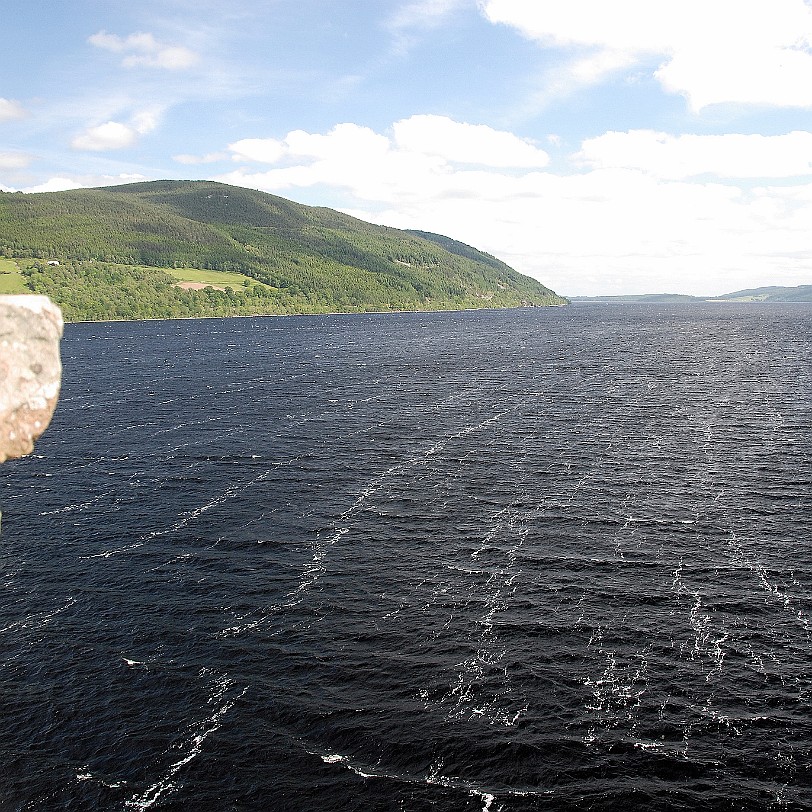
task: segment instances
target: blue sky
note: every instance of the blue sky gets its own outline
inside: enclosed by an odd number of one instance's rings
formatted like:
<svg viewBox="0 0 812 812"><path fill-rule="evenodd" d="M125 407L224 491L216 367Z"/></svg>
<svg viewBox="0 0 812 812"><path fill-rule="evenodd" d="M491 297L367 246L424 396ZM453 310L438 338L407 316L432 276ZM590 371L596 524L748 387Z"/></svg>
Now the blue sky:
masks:
<svg viewBox="0 0 812 812"><path fill-rule="evenodd" d="M812 4L807 0L341 0L71 0L4 0L2 12L4 43L0 63L0 189L33 192L164 178L214 179L267 191L307 204L331 206L375 223L440 232L484 249L566 295L661 292L716 294L763 284L812 284Z"/></svg>

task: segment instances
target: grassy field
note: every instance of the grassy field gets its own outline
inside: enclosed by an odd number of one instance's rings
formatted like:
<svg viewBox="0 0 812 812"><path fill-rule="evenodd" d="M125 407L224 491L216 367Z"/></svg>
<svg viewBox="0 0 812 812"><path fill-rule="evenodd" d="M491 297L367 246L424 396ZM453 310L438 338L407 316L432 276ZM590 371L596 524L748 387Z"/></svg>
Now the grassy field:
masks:
<svg viewBox="0 0 812 812"><path fill-rule="evenodd" d="M223 289L228 285L236 290L243 289L245 282L251 278L240 273L190 268L161 268L167 273L172 276L180 282L191 282ZM0 257L0 294L19 294L32 292L24 285L25 281L15 260ZM254 280L250 281L255 284Z"/></svg>
<svg viewBox="0 0 812 812"><path fill-rule="evenodd" d="M220 287L230 286L235 289L243 287L245 282L251 277L235 272L229 272L188 268L165 268L164 270L180 282L191 282Z"/></svg>
<svg viewBox="0 0 812 812"><path fill-rule="evenodd" d="M4 258L0 258L0 294L23 294L32 292L25 286L23 276L19 273L19 268L14 260Z"/></svg>

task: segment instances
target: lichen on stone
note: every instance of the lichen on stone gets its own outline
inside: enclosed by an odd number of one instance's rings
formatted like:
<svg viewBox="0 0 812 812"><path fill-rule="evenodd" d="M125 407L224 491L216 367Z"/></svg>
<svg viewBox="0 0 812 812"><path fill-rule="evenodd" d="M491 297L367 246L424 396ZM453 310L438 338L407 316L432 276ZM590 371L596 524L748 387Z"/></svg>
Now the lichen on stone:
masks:
<svg viewBox="0 0 812 812"><path fill-rule="evenodd" d="M62 311L45 296L20 295L16 296L0 296L0 462L32 453L35 441L48 426L57 403L61 381L61 366L59 343L63 329Z"/></svg>

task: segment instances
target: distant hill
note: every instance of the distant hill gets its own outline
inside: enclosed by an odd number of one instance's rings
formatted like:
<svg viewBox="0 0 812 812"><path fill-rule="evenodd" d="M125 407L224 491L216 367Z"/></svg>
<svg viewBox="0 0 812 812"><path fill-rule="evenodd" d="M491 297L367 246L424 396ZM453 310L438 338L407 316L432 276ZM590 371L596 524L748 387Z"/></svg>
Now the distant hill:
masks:
<svg viewBox="0 0 812 812"><path fill-rule="evenodd" d="M718 300L748 302L812 302L812 285L802 285L794 287L771 286L739 291L714 298Z"/></svg>
<svg viewBox="0 0 812 812"><path fill-rule="evenodd" d="M688 295L674 294L643 294L637 295L599 296L590 297L586 296L574 297L570 297L572 302L585 303L658 303L691 302L702 301L702 299Z"/></svg>
<svg viewBox="0 0 812 812"><path fill-rule="evenodd" d="M127 185L41 194L0 193L0 256L17 258L27 289L50 296L63 307L67 320L188 316L479 308L564 304L566 300L490 255L441 235L376 226L327 208L305 206L274 195L208 181L159 181ZM225 284L216 284L222 273Z"/></svg>
<svg viewBox="0 0 812 812"><path fill-rule="evenodd" d="M771 286L739 291L715 297L700 297L677 294L654 294L586 297L588 296L571 297L571 301L575 303L672 303L714 301L745 302L812 302L812 285L802 285L794 287Z"/></svg>

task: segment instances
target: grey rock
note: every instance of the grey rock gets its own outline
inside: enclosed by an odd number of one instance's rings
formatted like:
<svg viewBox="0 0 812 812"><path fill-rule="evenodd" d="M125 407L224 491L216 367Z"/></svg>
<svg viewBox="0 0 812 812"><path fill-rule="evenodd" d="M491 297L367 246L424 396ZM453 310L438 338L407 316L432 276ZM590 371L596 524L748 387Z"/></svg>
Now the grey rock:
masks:
<svg viewBox="0 0 812 812"><path fill-rule="evenodd" d="M0 462L32 452L34 442L48 426L57 403L61 381L61 366L59 344L63 329L62 311L45 296L29 295L0 296Z"/></svg>

